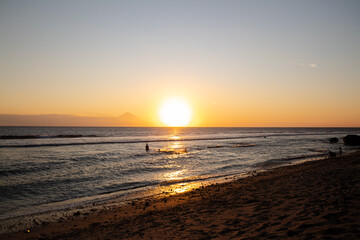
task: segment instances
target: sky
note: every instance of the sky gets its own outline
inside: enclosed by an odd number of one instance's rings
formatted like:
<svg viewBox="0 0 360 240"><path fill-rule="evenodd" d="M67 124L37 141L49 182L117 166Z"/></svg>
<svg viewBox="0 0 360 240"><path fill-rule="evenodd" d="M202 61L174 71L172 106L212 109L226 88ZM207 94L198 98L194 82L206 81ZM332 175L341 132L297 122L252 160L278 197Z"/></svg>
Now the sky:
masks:
<svg viewBox="0 0 360 240"><path fill-rule="evenodd" d="M114 117L129 112L150 122L152 126L162 126L157 113L161 105L167 98L178 97L185 99L192 108L192 118L189 126L284 127L360 127L360 1L308 0L247 0L230 1L194 0L171 1L167 0L95 1L88 0L40 1L0 0L0 114L68 114L82 116Z"/></svg>

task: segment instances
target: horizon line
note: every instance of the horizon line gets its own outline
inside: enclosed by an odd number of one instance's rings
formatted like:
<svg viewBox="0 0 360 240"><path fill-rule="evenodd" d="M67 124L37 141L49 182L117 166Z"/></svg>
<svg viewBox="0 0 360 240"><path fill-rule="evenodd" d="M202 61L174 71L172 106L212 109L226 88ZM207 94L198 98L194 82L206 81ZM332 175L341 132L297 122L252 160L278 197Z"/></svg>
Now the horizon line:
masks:
<svg viewBox="0 0 360 240"><path fill-rule="evenodd" d="M73 128L77 127L82 128L360 128L360 126L307 126L256 126L183 126L179 127L163 126L61 126L43 125L39 126L29 125L0 125L0 127L48 127L61 128L59 127L68 128Z"/></svg>

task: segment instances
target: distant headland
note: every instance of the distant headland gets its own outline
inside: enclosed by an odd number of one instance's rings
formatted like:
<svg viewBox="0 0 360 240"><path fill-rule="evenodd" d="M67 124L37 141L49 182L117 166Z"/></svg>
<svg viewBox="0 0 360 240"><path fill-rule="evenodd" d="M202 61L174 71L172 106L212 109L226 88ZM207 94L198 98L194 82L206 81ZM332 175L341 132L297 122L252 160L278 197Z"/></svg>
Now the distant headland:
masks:
<svg viewBox="0 0 360 240"><path fill-rule="evenodd" d="M130 112L128 112L116 117L91 117L71 115L59 114L26 115L4 114L0 114L0 126L69 126L76 126L113 127L135 127L150 126L151 124L146 121L141 119Z"/></svg>

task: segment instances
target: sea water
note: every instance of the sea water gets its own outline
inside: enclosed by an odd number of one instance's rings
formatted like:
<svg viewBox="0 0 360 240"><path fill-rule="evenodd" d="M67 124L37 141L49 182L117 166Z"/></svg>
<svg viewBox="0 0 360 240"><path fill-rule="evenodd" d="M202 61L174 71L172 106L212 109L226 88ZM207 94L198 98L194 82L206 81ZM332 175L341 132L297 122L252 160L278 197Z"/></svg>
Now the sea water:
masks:
<svg viewBox="0 0 360 240"><path fill-rule="evenodd" d="M360 128L131 128L47 127L0 127L0 220L41 212L78 206L115 197L128 196L132 193L177 184L184 187L188 184L234 176L260 169L301 161L323 158L331 151L338 153L341 146L344 153L355 151L356 147L343 146L342 138L348 134L360 134ZM333 137L340 138L339 142L331 144L328 140ZM145 150L145 143L149 144L150 150Z"/></svg>

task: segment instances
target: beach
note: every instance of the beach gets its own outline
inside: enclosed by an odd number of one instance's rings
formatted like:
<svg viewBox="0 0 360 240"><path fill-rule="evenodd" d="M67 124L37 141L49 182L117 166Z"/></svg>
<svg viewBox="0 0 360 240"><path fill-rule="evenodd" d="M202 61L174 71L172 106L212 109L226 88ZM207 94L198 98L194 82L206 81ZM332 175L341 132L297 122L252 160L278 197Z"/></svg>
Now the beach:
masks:
<svg viewBox="0 0 360 240"><path fill-rule="evenodd" d="M23 240L202 239L360 239L360 67L360 1L275 1L211 1L207 0L187 1L70 1L19 0L0 2L0 240Z"/></svg>
<svg viewBox="0 0 360 240"><path fill-rule="evenodd" d="M281 167L263 172L253 172L252 176L245 178L198 188L184 193L163 197L151 197L134 200L121 206L97 209L85 214L77 212L67 219L62 219L55 223L44 223L30 229L15 233L2 234L0 239L172 239L304 239L360 239L360 172L360 152L355 152L342 157L332 158Z"/></svg>

